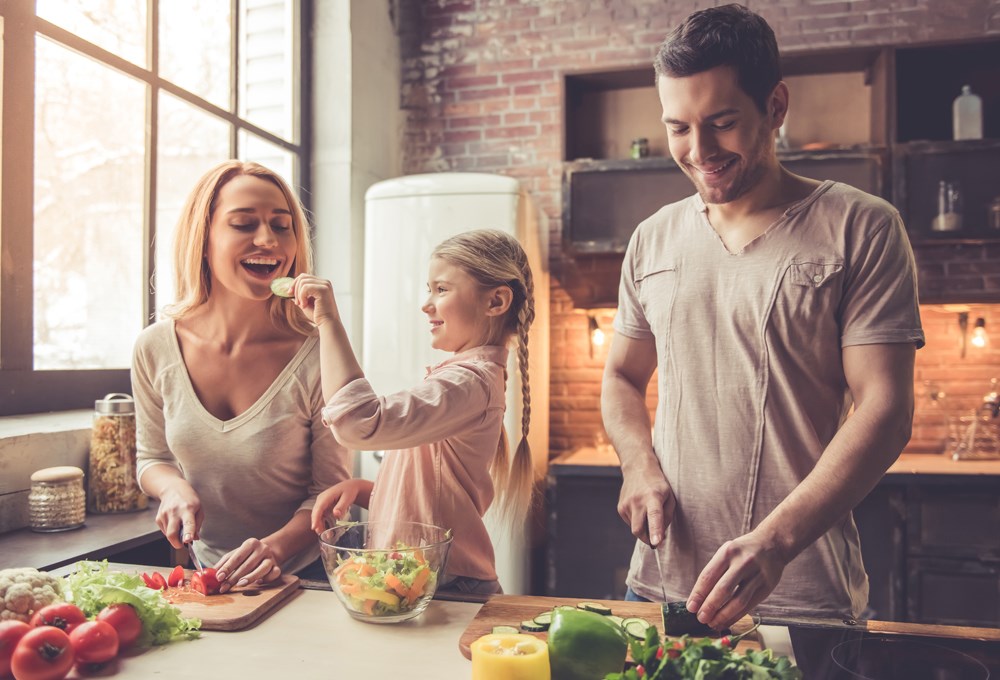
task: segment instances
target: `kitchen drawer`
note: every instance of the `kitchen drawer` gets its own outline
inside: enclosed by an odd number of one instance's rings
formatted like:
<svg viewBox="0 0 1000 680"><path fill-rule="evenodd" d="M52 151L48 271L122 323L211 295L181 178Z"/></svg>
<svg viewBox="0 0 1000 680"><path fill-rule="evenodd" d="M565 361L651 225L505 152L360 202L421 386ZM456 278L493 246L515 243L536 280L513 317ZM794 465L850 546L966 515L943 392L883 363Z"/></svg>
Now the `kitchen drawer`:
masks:
<svg viewBox="0 0 1000 680"><path fill-rule="evenodd" d="M1000 559L1000 487L994 486L959 487L947 486L914 486L908 491L908 515L907 519L909 555L975 559Z"/></svg>
<svg viewBox="0 0 1000 680"><path fill-rule="evenodd" d="M908 562L908 620L916 623L994 627L1000 626L1000 565L974 561L925 558L911 558Z"/></svg>

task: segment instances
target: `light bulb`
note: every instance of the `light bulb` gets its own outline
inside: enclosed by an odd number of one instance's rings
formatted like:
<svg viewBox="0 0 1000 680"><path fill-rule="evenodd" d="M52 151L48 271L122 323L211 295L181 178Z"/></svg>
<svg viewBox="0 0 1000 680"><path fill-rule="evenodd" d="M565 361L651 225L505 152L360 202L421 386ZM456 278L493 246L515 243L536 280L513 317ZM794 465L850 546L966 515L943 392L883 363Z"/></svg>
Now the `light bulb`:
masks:
<svg viewBox="0 0 1000 680"><path fill-rule="evenodd" d="M972 333L970 343L977 348L982 348L986 346L988 338L985 329L985 319L980 317L976 321L974 329Z"/></svg>
<svg viewBox="0 0 1000 680"><path fill-rule="evenodd" d="M599 328L592 329L591 338L592 343L596 346L602 346L605 341L605 335L603 331Z"/></svg>

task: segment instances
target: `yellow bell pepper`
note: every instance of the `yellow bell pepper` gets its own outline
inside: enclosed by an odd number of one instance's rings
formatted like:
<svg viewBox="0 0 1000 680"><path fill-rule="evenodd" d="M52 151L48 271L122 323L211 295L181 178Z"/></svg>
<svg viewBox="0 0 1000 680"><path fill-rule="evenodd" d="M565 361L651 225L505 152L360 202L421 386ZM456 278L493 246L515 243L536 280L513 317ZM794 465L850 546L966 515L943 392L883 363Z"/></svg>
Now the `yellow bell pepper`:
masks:
<svg viewBox="0 0 1000 680"><path fill-rule="evenodd" d="M531 635L515 633L486 634L471 644L472 662L472 680L550 680L548 648L545 642Z"/></svg>

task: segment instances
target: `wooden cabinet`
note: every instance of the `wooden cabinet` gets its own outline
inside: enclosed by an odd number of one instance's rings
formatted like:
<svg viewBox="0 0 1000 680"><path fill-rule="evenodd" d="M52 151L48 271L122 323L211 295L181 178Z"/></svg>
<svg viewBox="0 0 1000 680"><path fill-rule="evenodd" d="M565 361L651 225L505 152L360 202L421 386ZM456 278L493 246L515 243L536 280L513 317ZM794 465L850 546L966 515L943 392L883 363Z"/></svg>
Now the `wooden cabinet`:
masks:
<svg viewBox="0 0 1000 680"><path fill-rule="evenodd" d="M781 162L791 170L810 178L842 181L887 199L901 211L913 244L980 243L1000 240L1000 230L989 228L988 207L1000 194L1000 42L995 39L946 45L816 50L782 55L782 69L791 97L790 112L778 145ZM662 206L690 195L694 187L669 157L651 68L645 65L632 69L566 74L564 78L564 143L562 244L568 258L622 253L636 225ZM951 104L966 83L983 99L985 140L952 142ZM963 225L959 231L935 232L931 227L937 207L938 184L943 180L961 185ZM642 137L648 139L649 158L630 159L631 140ZM577 307L596 307L599 301L575 295L572 283L567 285ZM597 291L600 304L616 300L616 290Z"/></svg>
<svg viewBox="0 0 1000 680"><path fill-rule="evenodd" d="M1000 627L1000 475L932 474L888 474L854 511L870 586L868 618L919 623ZM570 456L568 463L553 462L549 469L548 504L547 595L571 597L621 599L635 541L616 509L622 479L620 469L607 460L595 463L594 453Z"/></svg>

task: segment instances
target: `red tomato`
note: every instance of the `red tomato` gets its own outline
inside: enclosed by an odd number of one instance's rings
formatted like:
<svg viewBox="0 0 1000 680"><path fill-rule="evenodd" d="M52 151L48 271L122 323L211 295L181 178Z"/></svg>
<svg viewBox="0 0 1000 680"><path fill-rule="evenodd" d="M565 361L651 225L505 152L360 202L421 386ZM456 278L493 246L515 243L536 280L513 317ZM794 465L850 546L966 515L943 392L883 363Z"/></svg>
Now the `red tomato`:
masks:
<svg viewBox="0 0 1000 680"><path fill-rule="evenodd" d="M28 623L14 620L0 621L0 677L5 677L9 675L11 670L11 658L18 643L23 636L33 628Z"/></svg>
<svg viewBox="0 0 1000 680"><path fill-rule="evenodd" d="M153 572L148 574L144 572L141 576L147 587L156 590L163 590L167 588L167 582L163 575L158 572Z"/></svg>
<svg viewBox="0 0 1000 680"><path fill-rule="evenodd" d="M40 626L29 631L23 636L15 649L11 662L11 669L16 680L62 680L72 668L74 660L74 651L68 635L61 629L51 626Z"/></svg>
<svg viewBox="0 0 1000 680"><path fill-rule="evenodd" d="M70 640L73 647L74 655L78 663L93 664L101 664L111 660L117 655L119 647L119 639L116 630L107 622L95 620L78 625L70 634Z"/></svg>
<svg viewBox="0 0 1000 680"><path fill-rule="evenodd" d="M133 607L126 603L115 603L101 610L97 615L96 620L105 622L114 627L118 634L120 649L129 648L141 635L143 628L142 621Z"/></svg>
<svg viewBox="0 0 1000 680"><path fill-rule="evenodd" d="M174 568L166 578L166 582L169 587L174 587L183 586L185 579L185 573L182 565L178 564Z"/></svg>
<svg viewBox="0 0 1000 680"><path fill-rule="evenodd" d="M34 627L43 626L50 626L58 628L68 633L72 631L74 627L86 621L86 616L76 605L69 603L54 603L46 606L35 612L30 621L30 625Z"/></svg>
<svg viewBox="0 0 1000 680"><path fill-rule="evenodd" d="M220 584L216 575L216 569L212 568L207 568L203 571L197 571L192 574L191 583L191 588L205 595L212 595L218 593Z"/></svg>

